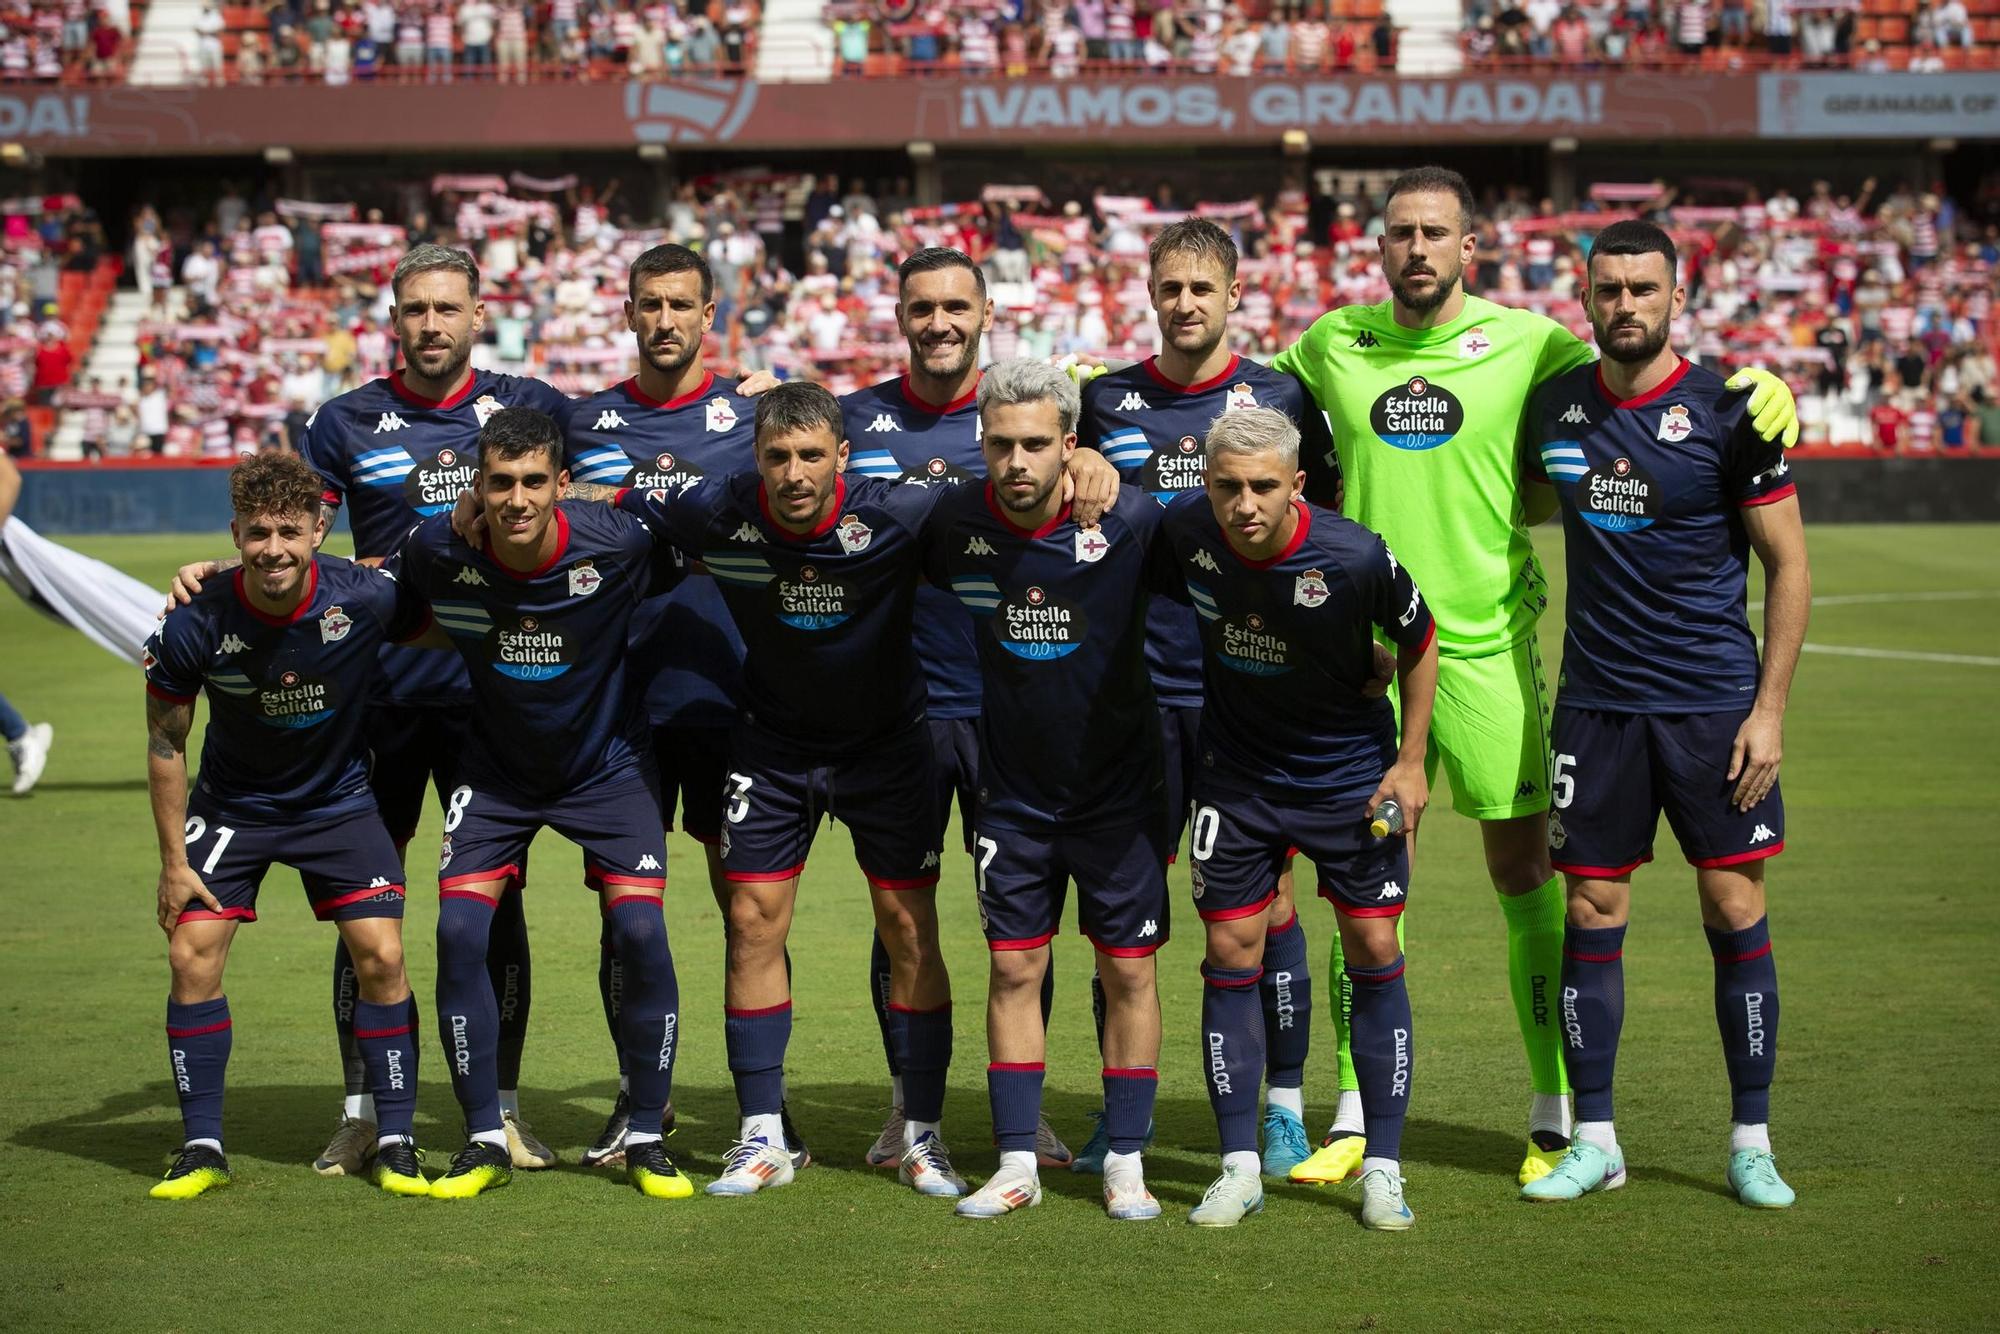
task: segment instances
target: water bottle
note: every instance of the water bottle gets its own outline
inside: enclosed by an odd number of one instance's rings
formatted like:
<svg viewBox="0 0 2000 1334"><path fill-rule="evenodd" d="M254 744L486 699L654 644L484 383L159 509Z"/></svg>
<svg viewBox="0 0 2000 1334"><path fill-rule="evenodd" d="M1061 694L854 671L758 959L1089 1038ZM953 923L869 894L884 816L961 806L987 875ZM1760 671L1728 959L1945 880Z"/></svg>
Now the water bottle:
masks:
<svg viewBox="0 0 2000 1334"><path fill-rule="evenodd" d="M1404 815L1399 803L1392 799L1385 799L1377 808L1370 826L1372 836L1379 839L1402 833L1404 827Z"/></svg>

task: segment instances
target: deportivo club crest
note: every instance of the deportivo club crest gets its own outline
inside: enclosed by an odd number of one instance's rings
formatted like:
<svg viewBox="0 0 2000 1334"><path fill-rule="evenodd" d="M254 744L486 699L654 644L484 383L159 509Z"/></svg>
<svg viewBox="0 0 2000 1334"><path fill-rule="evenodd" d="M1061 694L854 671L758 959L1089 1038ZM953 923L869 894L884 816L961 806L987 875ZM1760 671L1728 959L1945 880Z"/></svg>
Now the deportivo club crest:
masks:
<svg viewBox="0 0 2000 1334"><path fill-rule="evenodd" d="M1675 404L1666 409L1661 418L1657 434L1658 439L1672 443L1677 443L1687 438L1693 430L1688 409L1684 405Z"/></svg>
<svg viewBox="0 0 2000 1334"><path fill-rule="evenodd" d="M1075 535L1075 561L1079 563L1094 563L1102 559L1109 549L1110 544L1098 528L1078 529Z"/></svg>
<svg viewBox="0 0 2000 1334"><path fill-rule="evenodd" d="M483 427L493 415L502 409L503 405L491 395L486 395L477 400L473 405L476 419L479 426ZM445 457L441 452L439 457L442 462Z"/></svg>
<svg viewBox="0 0 2000 1334"><path fill-rule="evenodd" d="M1461 359L1475 359L1481 356L1493 346L1480 328L1472 328L1460 337L1458 344L1458 354Z"/></svg>
<svg viewBox="0 0 2000 1334"><path fill-rule="evenodd" d="M602 582L602 576L595 570L592 561L579 561L568 573L568 586L570 595L577 597L587 596L597 590Z"/></svg>
<svg viewBox="0 0 2000 1334"><path fill-rule="evenodd" d="M1234 411L1254 408L1258 406L1252 386L1246 382L1240 382L1230 387L1226 400L1225 411Z"/></svg>
<svg viewBox="0 0 2000 1334"><path fill-rule="evenodd" d="M738 421L737 416L729 402L724 397L717 397L708 403L706 409L706 429L711 432L724 432L733 427Z"/></svg>
<svg viewBox="0 0 2000 1334"><path fill-rule="evenodd" d="M1331 595L1322 570L1310 569L1295 579L1294 604L1315 609Z"/></svg>
<svg viewBox="0 0 2000 1334"><path fill-rule="evenodd" d="M352 622L339 605L328 607L320 619L320 628L322 643L335 642L345 637L352 626Z"/></svg>
<svg viewBox="0 0 2000 1334"><path fill-rule="evenodd" d="M844 552L854 554L866 549L873 537L872 530L862 523L858 515L850 514L843 517L836 529L835 534Z"/></svg>

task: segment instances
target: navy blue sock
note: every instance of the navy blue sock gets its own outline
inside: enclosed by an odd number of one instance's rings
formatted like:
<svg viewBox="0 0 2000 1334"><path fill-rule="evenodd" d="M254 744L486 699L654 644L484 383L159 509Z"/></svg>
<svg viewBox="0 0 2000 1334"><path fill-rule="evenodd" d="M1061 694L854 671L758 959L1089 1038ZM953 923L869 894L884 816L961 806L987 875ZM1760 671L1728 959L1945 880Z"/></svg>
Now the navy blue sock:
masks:
<svg viewBox="0 0 2000 1334"><path fill-rule="evenodd" d="M347 1096L356 1097L368 1091L368 1070L355 1039L355 1007L359 999L358 977L344 939L337 937L333 971L333 1009L338 1042L343 1065L344 1087Z"/></svg>
<svg viewBox="0 0 2000 1334"><path fill-rule="evenodd" d="M725 1030L727 1057L739 1104L742 1117L779 1113L783 1102L783 1065L792 1027L792 1004L789 1000L777 1006L751 1010L725 1009Z"/></svg>
<svg viewBox="0 0 2000 1334"><path fill-rule="evenodd" d="M518 886L503 891L493 913L487 967L497 1009L496 1078L498 1088L517 1090L531 1004L531 975L528 933L524 910L524 896Z"/></svg>
<svg viewBox="0 0 2000 1334"><path fill-rule="evenodd" d="M1046 1035L1052 1015L1055 985L1055 971L1053 949L1051 945L1040 988L1040 1002L1042 1026Z"/></svg>
<svg viewBox="0 0 2000 1334"><path fill-rule="evenodd" d="M1105 1125L1110 1150L1115 1153L1127 1154L1140 1152L1152 1121L1158 1085L1158 1070L1147 1068L1106 1068L1102 1071Z"/></svg>
<svg viewBox="0 0 2000 1334"><path fill-rule="evenodd" d="M232 1041L232 1024L226 996L187 1005L168 1000L166 1026L171 1066L184 1124L184 1140L209 1139L221 1142L225 1075Z"/></svg>
<svg viewBox="0 0 2000 1334"><path fill-rule="evenodd" d="M1312 995L1305 934L1296 911L1287 925L1267 933L1262 976L1259 986L1268 1049L1266 1081L1271 1087L1301 1089L1310 1041Z"/></svg>
<svg viewBox="0 0 2000 1334"><path fill-rule="evenodd" d="M620 1009L622 1063L629 1082L630 1130L646 1134L659 1134L665 1107L671 1097L673 1068L677 1045L679 999L678 984L660 898L641 894L627 894L609 900L607 915L613 925L615 951L620 962L624 989Z"/></svg>
<svg viewBox="0 0 2000 1334"><path fill-rule="evenodd" d="M613 924L607 912L602 918L600 934L600 962L598 972L599 991L606 1023L616 1051L621 1077L628 1074L624 1047L620 1037L619 1015L623 988L623 977L615 946Z"/></svg>
<svg viewBox="0 0 2000 1334"><path fill-rule="evenodd" d="M1101 1055L1104 1047L1106 1020L1106 1000L1100 976L1093 972L1091 983L1091 995L1093 1019L1099 1049Z"/></svg>
<svg viewBox="0 0 2000 1334"><path fill-rule="evenodd" d="M1770 1086L1774 1077L1779 1018L1777 976L1766 917L1739 931L1731 932L1705 928L1714 961L1715 1007L1731 1089L1732 1121L1751 1126L1768 1123Z"/></svg>
<svg viewBox="0 0 2000 1334"><path fill-rule="evenodd" d="M905 1116L908 1120L926 1123L941 1122L946 1079L952 1052L952 1009L949 1003L931 1010L917 1010L892 1003L889 1007L891 1030L904 1083Z"/></svg>
<svg viewBox="0 0 2000 1334"><path fill-rule="evenodd" d="M1203 962L1200 970L1205 982L1202 1005L1203 1038L1202 1063L1207 1073L1209 1097L1218 1125L1222 1153L1257 1150L1259 1092L1265 1061L1265 1038L1258 986L1262 968L1225 969Z"/></svg>
<svg viewBox="0 0 2000 1334"><path fill-rule="evenodd" d="M889 1074L893 1079L901 1074L888 1008L890 991L891 963L889 955L878 931L871 940L870 971L870 984L871 1001L877 1021Z"/></svg>
<svg viewBox="0 0 2000 1334"><path fill-rule="evenodd" d="M465 1115L467 1135L503 1129L498 1094L496 1051L498 1020L495 992L486 967L491 930L492 901L470 892L446 890L441 894L437 930L438 973L436 987L440 1037L455 1095Z"/></svg>
<svg viewBox="0 0 2000 1334"><path fill-rule="evenodd" d="M1411 1008L1405 979L1405 960L1401 955L1381 968L1364 968L1349 962L1344 967L1353 984L1350 1044L1365 1121L1368 1157L1400 1160L1400 1143L1409 1102L1413 1059Z"/></svg>
<svg viewBox="0 0 2000 1334"><path fill-rule="evenodd" d="M380 1134L411 1136L418 1081L417 1007L413 995L391 1005L358 1001L355 1008L355 1031L358 1047L367 1065L368 1090L374 1098Z"/></svg>
<svg viewBox="0 0 2000 1334"><path fill-rule="evenodd" d="M1045 1075L1045 1064L1037 1063L993 1063L988 1065L987 1080L996 1147L1002 1151L1034 1151Z"/></svg>
<svg viewBox="0 0 2000 1334"><path fill-rule="evenodd" d="M1574 1096L1576 1119L1580 1122L1608 1122L1613 1120L1613 1078L1624 1007L1622 948L1626 927L1582 928L1570 923L1565 928L1561 1008L1565 1063Z"/></svg>

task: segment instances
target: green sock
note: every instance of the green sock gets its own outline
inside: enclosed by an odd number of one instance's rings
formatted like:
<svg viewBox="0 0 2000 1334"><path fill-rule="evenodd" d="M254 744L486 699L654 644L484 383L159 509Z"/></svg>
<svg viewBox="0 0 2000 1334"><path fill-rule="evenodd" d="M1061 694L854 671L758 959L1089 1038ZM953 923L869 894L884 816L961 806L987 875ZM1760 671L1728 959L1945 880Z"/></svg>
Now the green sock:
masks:
<svg viewBox="0 0 2000 1334"><path fill-rule="evenodd" d="M1333 1012L1337 1051L1338 1089L1344 1092L1358 1092L1358 1082L1351 1052L1350 1029L1353 995L1353 984L1344 967L1344 954L1340 935L1337 929L1332 935L1329 967L1337 988ZM1399 949L1403 947L1405 914L1398 914L1396 926Z"/></svg>
<svg viewBox="0 0 2000 1334"><path fill-rule="evenodd" d="M1521 896L1498 895L1507 926L1510 988L1531 1070L1533 1092L1548 1095L1566 1094L1570 1091L1562 1059L1562 1037L1557 1015L1566 913L1566 900L1561 876L1555 876L1535 890Z"/></svg>

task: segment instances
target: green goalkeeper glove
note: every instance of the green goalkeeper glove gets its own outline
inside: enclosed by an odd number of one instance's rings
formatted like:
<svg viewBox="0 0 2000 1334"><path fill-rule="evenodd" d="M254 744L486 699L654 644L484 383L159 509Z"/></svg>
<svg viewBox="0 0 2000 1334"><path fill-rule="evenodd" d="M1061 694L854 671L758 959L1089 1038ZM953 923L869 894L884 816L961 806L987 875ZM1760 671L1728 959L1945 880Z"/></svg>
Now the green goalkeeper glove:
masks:
<svg viewBox="0 0 2000 1334"><path fill-rule="evenodd" d="M1795 398L1783 380L1768 371L1756 368L1745 368L1727 381L1726 388L1739 391L1749 389L1748 406L1756 433L1766 441L1780 439L1787 450L1795 445L1800 437Z"/></svg>

